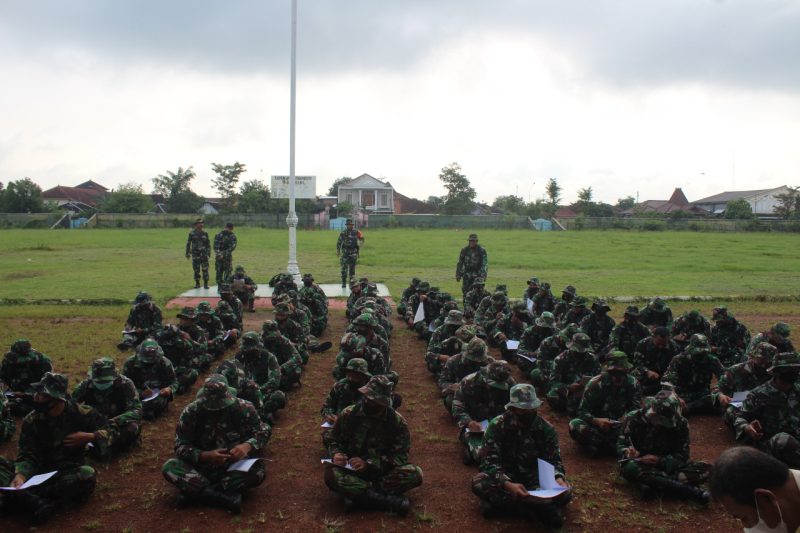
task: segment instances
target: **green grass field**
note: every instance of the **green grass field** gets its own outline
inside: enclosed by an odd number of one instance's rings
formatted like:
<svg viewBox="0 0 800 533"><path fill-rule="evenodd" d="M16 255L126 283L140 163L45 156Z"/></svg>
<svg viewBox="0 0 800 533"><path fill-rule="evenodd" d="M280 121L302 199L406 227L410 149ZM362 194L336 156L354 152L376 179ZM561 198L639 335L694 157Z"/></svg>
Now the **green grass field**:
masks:
<svg viewBox="0 0 800 533"><path fill-rule="evenodd" d="M790 234L657 232L638 233L590 231L541 233L524 230L482 230L479 240L489 253L489 283L507 283L515 297L531 274L552 283L555 293L570 282L583 294L593 296L707 295L726 298L733 295L751 298L800 295L800 237ZM0 299L131 299L139 289L146 289L162 302L193 286L191 268L183 253L188 229L110 230L0 230ZM416 274L457 295L461 291L453 276L459 249L465 244L468 231L389 229L366 232L366 240L357 273L387 284L394 295L398 294ZM233 258L262 284L274 274L285 269L288 257L287 232L254 228L238 228L239 246ZM319 283L338 283L339 269L335 253L336 231L299 231L298 236L298 259L302 272L312 272ZM212 238L216 228L209 231Z"/></svg>

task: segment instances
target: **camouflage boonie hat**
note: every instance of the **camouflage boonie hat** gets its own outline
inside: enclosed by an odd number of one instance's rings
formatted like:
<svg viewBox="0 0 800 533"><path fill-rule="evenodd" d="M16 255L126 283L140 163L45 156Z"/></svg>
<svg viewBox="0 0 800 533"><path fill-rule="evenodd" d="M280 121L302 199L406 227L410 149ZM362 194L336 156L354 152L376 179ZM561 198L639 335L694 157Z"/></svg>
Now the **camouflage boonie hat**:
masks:
<svg viewBox="0 0 800 533"><path fill-rule="evenodd" d="M363 351L366 346L366 339L362 335L352 332L344 335L340 342L340 347L341 351L352 353L359 353Z"/></svg>
<svg viewBox="0 0 800 533"><path fill-rule="evenodd" d="M540 281L538 277L532 277L527 280L527 284L533 284L538 286L540 282Z"/></svg>
<svg viewBox="0 0 800 533"><path fill-rule="evenodd" d="M179 318L194 320L196 317L195 308L186 306L188 307L183 307L181 311L175 316Z"/></svg>
<svg viewBox="0 0 800 533"><path fill-rule="evenodd" d="M34 394L42 393L52 398L66 401L68 397L68 379L63 375L58 373L46 372L40 381L32 384L32 387Z"/></svg>
<svg viewBox="0 0 800 533"><path fill-rule="evenodd" d="M506 284L497 284L495 287L495 292L501 292L506 295L508 291L507 286Z"/></svg>
<svg viewBox="0 0 800 533"><path fill-rule="evenodd" d="M477 330L475 326L471 324L466 324L461 326L455 331L454 336L464 343L468 343L477 335Z"/></svg>
<svg viewBox="0 0 800 533"><path fill-rule="evenodd" d="M360 290L361 288L361 284L358 280L354 279L351 279L349 283L350 290L356 287L358 287Z"/></svg>
<svg viewBox="0 0 800 533"><path fill-rule="evenodd" d="M265 320L262 325L262 335L269 337L276 336L280 335L280 331L277 322L273 320Z"/></svg>
<svg viewBox="0 0 800 533"><path fill-rule="evenodd" d="M365 359L356 357L349 360L346 366L346 371L356 372L363 375L368 377L372 377L372 375L369 371L368 364Z"/></svg>
<svg viewBox="0 0 800 533"><path fill-rule="evenodd" d="M632 316L635 317L639 317L640 314L638 306L630 305L632 306L627 306L624 315Z"/></svg>
<svg viewBox="0 0 800 533"><path fill-rule="evenodd" d="M204 222L205 221L201 218L197 218L194 223L194 225L199 224L203 224Z"/></svg>
<svg viewBox="0 0 800 533"><path fill-rule="evenodd" d="M584 306L587 304L587 300L585 297L581 296L576 296L571 303L572 307L579 307Z"/></svg>
<svg viewBox="0 0 800 533"><path fill-rule="evenodd" d="M11 351L17 354L27 354L31 349L31 341L25 338L20 338L15 340L11 347Z"/></svg>
<svg viewBox="0 0 800 533"><path fill-rule="evenodd" d="M544 311L540 316L535 319L535 324L540 327L550 328L552 329L556 327L556 321L554 315L548 311Z"/></svg>
<svg viewBox="0 0 800 533"><path fill-rule="evenodd" d="M477 234L473 233L472 233L468 236L468 240L478 240L478 238Z"/></svg>
<svg viewBox="0 0 800 533"><path fill-rule="evenodd" d="M765 358L772 362L778 353L778 349L773 345L767 342L760 342L751 353L751 358Z"/></svg>
<svg viewBox="0 0 800 533"><path fill-rule="evenodd" d="M489 364L480 370L481 375L487 384L491 387L503 390L507 390L511 387L508 381L511 376L511 367L504 361L494 361Z"/></svg>
<svg viewBox="0 0 800 533"><path fill-rule="evenodd" d="M232 311L232 309L231 305L227 301L221 300L217 303L217 307L220 311L224 312L228 312Z"/></svg>
<svg viewBox="0 0 800 533"><path fill-rule="evenodd" d="M575 287L571 285L568 285L563 289L562 294L568 294L574 296L576 296L577 292Z"/></svg>
<svg viewBox="0 0 800 533"><path fill-rule="evenodd" d="M695 333L691 336L689 341L689 345L686 350L688 354L693 355L693 354L709 352L710 346L707 337L704 335Z"/></svg>
<svg viewBox="0 0 800 533"><path fill-rule="evenodd" d="M417 286L417 291L420 292L428 292L430 289L430 283L426 281L421 281Z"/></svg>
<svg viewBox="0 0 800 533"><path fill-rule="evenodd" d="M197 315L210 315L215 314L209 302L205 301L201 301L194 310Z"/></svg>
<svg viewBox="0 0 800 533"><path fill-rule="evenodd" d="M768 372L772 373L775 369L784 368L789 368L800 369L800 355L796 352L784 352L775 356L772 366L768 368Z"/></svg>
<svg viewBox="0 0 800 533"><path fill-rule="evenodd" d="M113 382L118 376L114 360L107 357L103 357L93 361L90 371L90 377L94 382L103 383Z"/></svg>
<svg viewBox="0 0 800 533"><path fill-rule="evenodd" d="M727 307L723 306L713 308L712 313L712 319L716 321L721 320L728 317L728 312Z"/></svg>
<svg viewBox="0 0 800 533"><path fill-rule="evenodd" d="M606 310L606 311L610 311L611 309L609 305L607 303L605 299L603 299L597 298L593 303L591 307L592 310L595 311L600 308L602 308Z"/></svg>
<svg viewBox="0 0 800 533"><path fill-rule="evenodd" d="M310 273L304 273L301 279L304 281L307 280L313 281L314 279L313 275Z"/></svg>
<svg viewBox="0 0 800 533"><path fill-rule="evenodd" d="M497 302L505 301L507 297L505 293L501 291L495 291L492 295L491 297L492 301Z"/></svg>
<svg viewBox="0 0 800 533"><path fill-rule="evenodd" d="M393 387L391 381L384 375L376 375L371 377L367 384L358 389L365 397L379 404L390 408L392 404L391 396Z"/></svg>
<svg viewBox="0 0 800 533"><path fill-rule="evenodd" d="M580 332L580 328L577 324L573 323L569 323L557 333L565 342L569 342L576 333Z"/></svg>
<svg viewBox="0 0 800 533"><path fill-rule="evenodd" d="M464 318L462 312L456 309L449 311L446 318L444 322L445 325L455 325L460 326L464 324Z"/></svg>
<svg viewBox="0 0 800 533"><path fill-rule="evenodd" d="M373 327L378 325L378 321L376 317L371 313L362 313L353 320L352 323L354 325L360 325Z"/></svg>
<svg viewBox="0 0 800 533"><path fill-rule="evenodd" d="M211 374L205 381L197 396L201 406L205 409L213 411L217 411L233 405L236 401L230 391L227 381L223 375L219 374Z"/></svg>
<svg viewBox="0 0 800 533"><path fill-rule="evenodd" d="M551 284L548 282L544 282L539 286L539 290L542 291L549 292L551 288Z"/></svg>
<svg viewBox="0 0 800 533"><path fill-rule="evenodd" d="M655 297L650 301L649 306L652 309L656 311L664 311L666 308L666 303L663 299L659 297Z"/></svg>
<svg viewBox="0 0 800 533"><path fill-rule="evenodd" d="M219 285L219 292L220 294L224 294L231 293L231 289L230 284L226 283L223 283Z"/></svg>
<svg viewBox="0 0 800 533"><path fill-rule="evenodd" d="M152 362L156 360L159 354L160 346L153 338L148 338L139 345L138 355L141 360L145 362Z"/></svg>
<svg viewBox="0 0 800 533"><path fill-rule="evenodd" d="M782 337L786 338L790 337L791 329L788 323L782 322L778 322L771 328L773 332Z"/></svg>
<svg viewBox="0 0 800 533"><path fill-rule="evenodd" d="M255 331L247 331L242 337L240 341L240 346L242 349L251 348L256 348L260 346L262 342L260 335Z"/></svg>
<svg viewBox="0 0 800 533"><path fill-rule="evenodd" d="M680 415L680 403L674 392L670 390L661 390L653 397L648 400L649 407L646 413L649 416L658 416L660 425L669 428L674 428Z"/></svg>
<svg viewBox="0 0 800 533"><path fill-rule="evenodd" d="M514 385L510 390L510 402L504 405L506 409L512 407L522 409L531 410L538 409L543 403L537 396L534 386L526 383Z"/></svg>
<svg viewBox="0 0 800 533"><path fill-rule="evenodd" d="M488 360L488 348L486 342L477 337L473 337L467 344L463 357L470 361L481 363Z"/></svg>
<svg viewBox="0 0 800 533"><path fill-rule="evenodd" d="M628 372L634 367L630 362L626 353L622 351L612 351L609 355L605 365L606 371L621 371Z"/></svg>
<svg viewBox="0 0 800 533"><path fill-rule="evenodd" d="M145 291L139 291L135 298L134 303L138 304L141 303L146 303L151 301L151 296Z"/></svg>
<svg viewBox="0 0 800 533"><path fill-rule="evenodd" d="M477 278L473 281L472 286L472 287L476 287L481 286L481 287L485 286L485 279L483 278Z"/></svg>
<svg viewBox="0 0 800 533"><path fill-rule="evenodd" d="M571 340L567 345L568 349L573 352L582 353L593 352L591 341L591 338L587 334L580 332L574 334Z"/></svg>
<svg viewBox="0 0 800 533"><path fill-rule="evenodd" d="M284 302L280 302L275 306L274 310L274 314L291 314L291 309L288 303Z"/></svg>

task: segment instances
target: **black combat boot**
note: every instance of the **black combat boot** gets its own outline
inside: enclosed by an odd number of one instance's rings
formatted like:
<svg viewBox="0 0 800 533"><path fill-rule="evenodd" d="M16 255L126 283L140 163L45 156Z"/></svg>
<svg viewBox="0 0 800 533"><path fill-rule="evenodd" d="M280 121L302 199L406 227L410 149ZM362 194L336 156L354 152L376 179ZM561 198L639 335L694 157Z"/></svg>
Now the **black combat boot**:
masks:
<svg viewBox="0 0 800 533"><path fill-rule="evenodd" d="M352 499L361 507L367 509L371 509L391 512L401 516L406 516L410 509L410 502L408 498L404 496L391 494L379 491L371 487L364 493Z"/></svg>
<svg viewBox="0 0 800 533"><path fill-rule="evenodd" d="M647 480L647 484L654 490L669 495L679 498L692 500L702 505L707 505L710 501L710 495L708 492L689 484L675 480L659 477L652 477Z"/></svg>
<svg viewBox="0 0 800 533"><path fill-rule="evenodd" d="M196 289L200 288L200 282L199 278L197 279L195 279L195 284L194 288Z"/></svg>
<svg viewBox="0 0 800 533"><path fill-rule="evenodd" d="M54 501L33 494L28 490L23 490L15 493L15 500L29 512L30 520L31 524L36 526L45 524L53 515L57 507Z"/></svg>
<svg viewBox="0 0 800 533"><path fill-rule="evenodd" d="M206 487L196 498L198 502L207 505L221 508L229 511L234 514L239 514L241 511L242 497L240 493L226 493L211 487Z"/></svg>

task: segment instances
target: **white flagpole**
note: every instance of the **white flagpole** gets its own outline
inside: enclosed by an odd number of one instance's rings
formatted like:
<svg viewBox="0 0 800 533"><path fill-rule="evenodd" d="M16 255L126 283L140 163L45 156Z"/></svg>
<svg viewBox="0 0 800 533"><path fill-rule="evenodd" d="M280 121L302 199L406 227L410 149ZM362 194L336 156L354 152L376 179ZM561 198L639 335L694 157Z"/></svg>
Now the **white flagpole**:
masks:
<svg viewBox="0 0 800 533"><path fill-rule="evenodd" d="M295 119L296 97L296 42L297 20L297 0L292 0L291 41L291 71L290 94L290 152L289 185L289 212L286 220L289 230L289 257L286 271L294 276L296 282L300 282L300 272L297 260L297 245L296 232L298 220L295 210Z"/></svg>

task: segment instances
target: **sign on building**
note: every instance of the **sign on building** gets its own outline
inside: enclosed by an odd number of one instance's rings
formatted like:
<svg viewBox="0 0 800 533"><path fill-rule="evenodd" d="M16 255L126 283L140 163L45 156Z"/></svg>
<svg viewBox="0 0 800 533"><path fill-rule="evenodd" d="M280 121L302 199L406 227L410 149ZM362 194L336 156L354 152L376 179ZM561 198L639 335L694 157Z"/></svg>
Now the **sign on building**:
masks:
<svg viewBox="0 0 800 533"><path fill-rule="evenodd" d="M295 176L295 198L304 199L316 199L316 176ZM274 198L289 198L289 176L271 176L271 196Z"/></svg>

